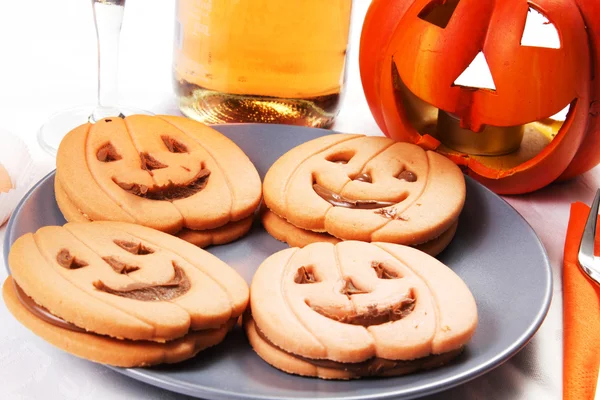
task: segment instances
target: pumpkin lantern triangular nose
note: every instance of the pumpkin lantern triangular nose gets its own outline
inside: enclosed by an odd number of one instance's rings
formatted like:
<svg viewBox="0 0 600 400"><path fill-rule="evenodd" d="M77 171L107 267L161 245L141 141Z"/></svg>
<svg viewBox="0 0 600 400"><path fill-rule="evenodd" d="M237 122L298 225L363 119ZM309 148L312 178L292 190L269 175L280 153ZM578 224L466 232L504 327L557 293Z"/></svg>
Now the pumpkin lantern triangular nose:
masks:
<svg viewBox="0 0 600 400"><path fill-rule="evenodd" d="M454 82L454 86L459 86L472 88L489 89L495 91L496 87L488 64L482 51L480 51L469 65Z"/></svg>

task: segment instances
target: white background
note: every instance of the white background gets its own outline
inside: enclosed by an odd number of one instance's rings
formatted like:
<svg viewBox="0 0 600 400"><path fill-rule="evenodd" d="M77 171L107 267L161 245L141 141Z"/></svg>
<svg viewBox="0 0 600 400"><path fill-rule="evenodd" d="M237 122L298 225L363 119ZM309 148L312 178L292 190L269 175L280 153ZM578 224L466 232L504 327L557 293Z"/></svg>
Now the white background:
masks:
<svg viewBox="0 0 600 400"><path fill-rule="evenodd" d="M42 0L6 1L0 3L0 126L19 136L28 144L41 176L53 168L54 160L43 152L36 143L35 135L39 126L54 112L77 105L94 103L96 94L96 43L90 0ZM570 203L577 200L589 203L600 181L598 169L571 182L551 187L530 195L508 198L509 202L519 210L538 232L547 249L553 266L555 283L553 303L548 318L532 342L509 362L484 377L429 399L557 399L561 398L562 360L562 319L561 274L562 252ZM0 399L77 399L120 400L140 398L158 400L186 398L126 378L106 368L71 356L52 347L36 337L16 322L0 301ZM174 0L128 0L122 34L120 84L122 104L131 105L158 113L178 114L171 88L171 63L174 11ZM369 0L354 0L353 19L348 60L347 91L335 130L380 135L380 131L372 118L365 101L359 77L357 57L360 29ZM0 279L4 280L6 272L0 264ZM0 227L0 240L5 230Z"/></svg>

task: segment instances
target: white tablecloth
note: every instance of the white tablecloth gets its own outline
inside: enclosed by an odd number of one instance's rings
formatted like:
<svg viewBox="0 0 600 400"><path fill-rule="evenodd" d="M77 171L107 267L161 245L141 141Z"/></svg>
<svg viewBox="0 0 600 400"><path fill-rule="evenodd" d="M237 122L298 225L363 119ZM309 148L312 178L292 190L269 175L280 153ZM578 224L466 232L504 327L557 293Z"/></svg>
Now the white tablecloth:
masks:
<svg viewBox="0 0 600 400"><path fill-rule="evenodd" d="M90 1L74 0L51 1L43 0L3 1L0 6L0 126L19 136L28 144L40 177L54 168L54 159L44 153L37 144L35 135L39 126L55 111L82 104L94 104L96 94L96 44ZM599 168L571 182L554 185L531 195L506 198L528 221L539 234L549 254L554 274L554 296L550 311L543 325L530 344L508 362L485 376L428 399L528 399L560 399L562 383L562 300L561 269L563 246L570 203L577 200L590 203L596 187L600 186L600 172ZM0 301L0 399L83 399L112 400L142 398L151 400L182 399L187 397L171 393L131 380L104 367L78 359L54 348L35 336L17 322ZM158 113L178 114L171 88L171 60L174 12L174 2L170 0L128 0L122 35L120 81L121 102ZM381 134L369 111L362 91L357 62L360 31L369 0L354 0L354 5L349 57L347 90L340 115L334 129L345 132L356 132L377 135ZM0 264L0 281L6 278L5 269ZM1 240L5 230L4 226L0 231Z"/></svg>

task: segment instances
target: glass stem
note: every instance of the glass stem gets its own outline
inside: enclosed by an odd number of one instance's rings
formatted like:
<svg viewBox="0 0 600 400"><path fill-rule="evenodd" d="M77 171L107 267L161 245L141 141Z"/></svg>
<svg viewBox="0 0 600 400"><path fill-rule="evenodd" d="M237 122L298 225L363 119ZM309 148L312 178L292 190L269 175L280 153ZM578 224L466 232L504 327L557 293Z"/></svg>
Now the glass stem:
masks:
<svg viewBox="0 0 600 400"><path fill-rule="evenodd" d="M98 102L96 107L89 119L93 123L101 119L112 116L115 117L123 117L118 108L118 67L119 41L124 11L125 0L92 0L93 11L97 36L98 54Z"/></svg>

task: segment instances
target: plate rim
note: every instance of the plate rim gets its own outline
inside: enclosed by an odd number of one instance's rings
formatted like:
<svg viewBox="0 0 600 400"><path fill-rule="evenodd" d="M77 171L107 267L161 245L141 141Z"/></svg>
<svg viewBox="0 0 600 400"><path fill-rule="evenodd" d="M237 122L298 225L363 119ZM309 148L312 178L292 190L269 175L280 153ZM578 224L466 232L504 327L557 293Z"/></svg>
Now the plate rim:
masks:
<svg viewBox="0 0 600 400"><path fill-rule="evenodd" d="M509 203L503 198L471 177L464 174L465 180L502 203L515 213L535 239L535 243L541 253L543 261L543 275L540 280L544 285L544 290L541 307L529 324L528 328L504 350L486 361L459 374L427 384L413 385L407 388L390 389L383 393L339 396L333 395L326 398L330 400L375 400L392 399L398 397L408 399L425 396L440 392L466 383L490 372L506 362L526 346L539 329L546 317L551 304L554 284L552 274L552 268L548 254L538 234L523 216ZM228 390L183 382L164 375L159 377L152 375L145 374L143 368L122 368L105 365L105 367L130 378L166 390L195 397L208 395L215 399L272 400L313 400L313 397L283 397L271 395L259 395ZM54 177L56 170L55 168L34 184L21 199L11 215L6 227L3 248L5 268L10 276L10 270L8 260L13 234L15 221L22 208L36 190L47 181ZM274 126L278 124L251 124L239 123L222 126L244 127L250 125ZM292 126L301 130L306 129L313 129L333 134L338 132L321 129Z"/></svg>

